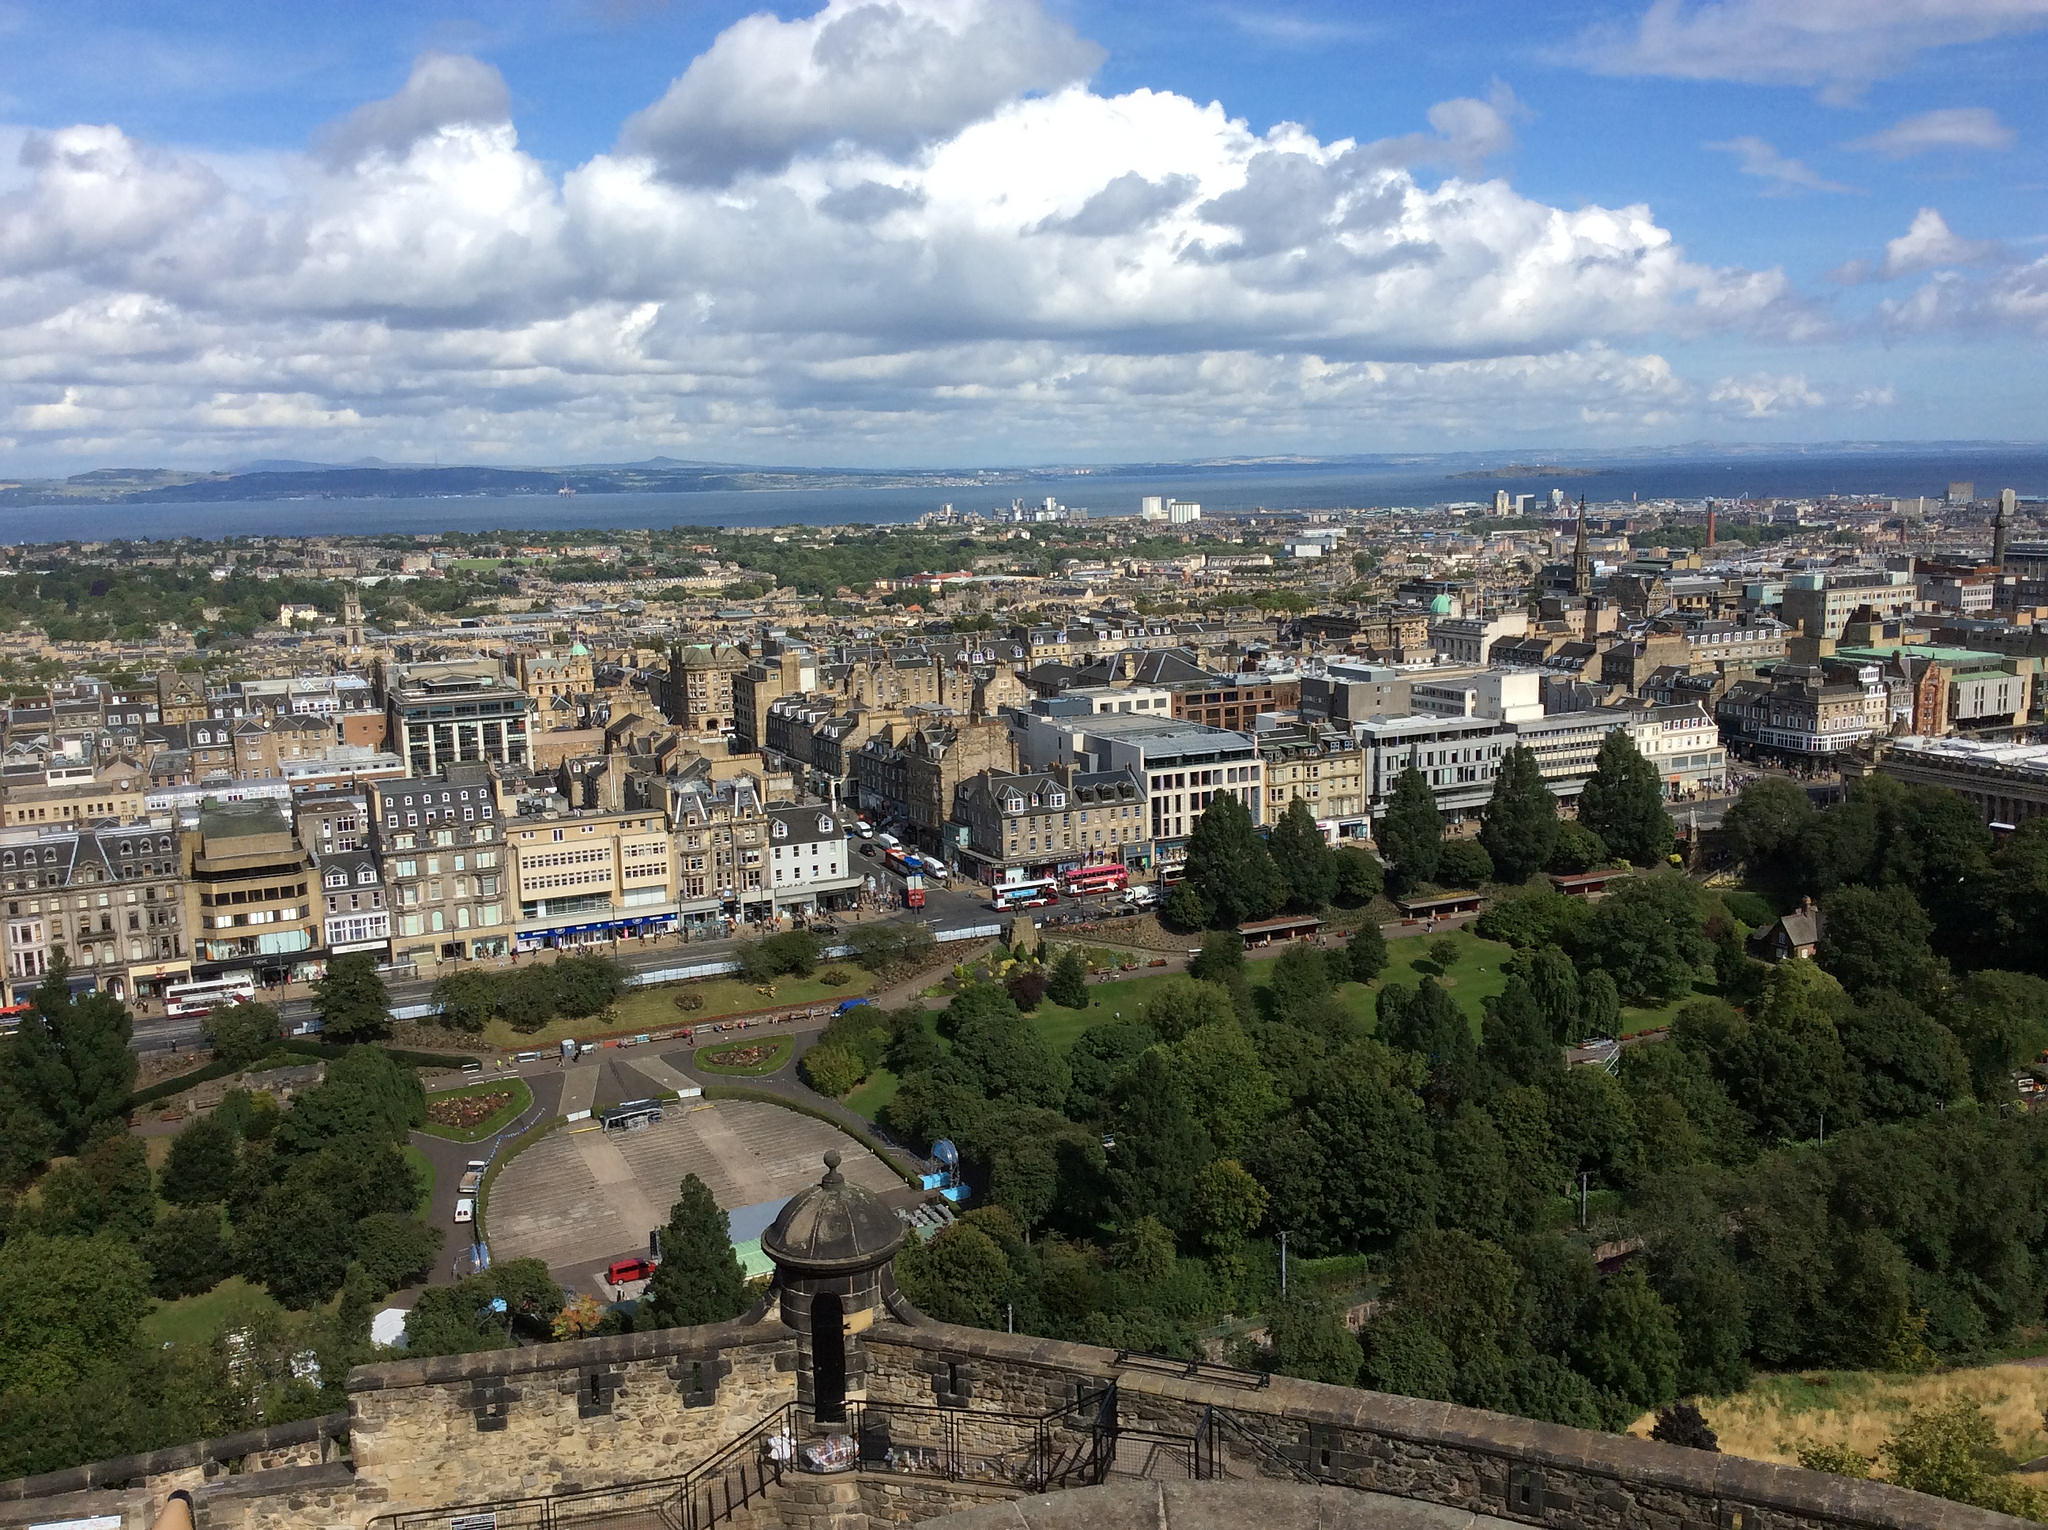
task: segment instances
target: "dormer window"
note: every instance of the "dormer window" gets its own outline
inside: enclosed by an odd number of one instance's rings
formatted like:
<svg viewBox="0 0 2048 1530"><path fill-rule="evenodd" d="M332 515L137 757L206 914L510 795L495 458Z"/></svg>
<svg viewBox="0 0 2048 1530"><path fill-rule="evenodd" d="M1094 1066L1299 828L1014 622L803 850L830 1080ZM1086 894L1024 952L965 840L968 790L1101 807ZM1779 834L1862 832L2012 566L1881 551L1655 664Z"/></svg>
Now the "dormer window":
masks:
<svg viewBox="0 0 2048 1530"><path fill-rule="evenodd" d="M773 832L776 839L783 839L787 838L788 830L786 823L777 820L774 826Z"/></svg>
<svg viewBox="0 0 2048 1530"><path fill-rule="evenodd" d="M1055 790L1048 794L1048 805L1054 809L1064 808L1068 799L1063 791Z"/></svg>
<svg viewBox="0 0 2048 1530"><path fill-rule="evenodd" d="M374 883L376 879L376 874L373 868L366 865L359 870L357 877L357 882L362 885L369 885Z"/></svg>
<svg viewBox="0 0 2048 1530"><path fill-rule="evenodd" d="M342 888L348 886L348 878L345 872L338 870L329 874L325 879L325 885L335 888Z"/></svg>
<svg viewBox="0 0 2048 1530"><path fill-rule="evenodd" d="M820 835L829 835L832 830L832 820L827 816L821 814L817 822Z"/></svg>

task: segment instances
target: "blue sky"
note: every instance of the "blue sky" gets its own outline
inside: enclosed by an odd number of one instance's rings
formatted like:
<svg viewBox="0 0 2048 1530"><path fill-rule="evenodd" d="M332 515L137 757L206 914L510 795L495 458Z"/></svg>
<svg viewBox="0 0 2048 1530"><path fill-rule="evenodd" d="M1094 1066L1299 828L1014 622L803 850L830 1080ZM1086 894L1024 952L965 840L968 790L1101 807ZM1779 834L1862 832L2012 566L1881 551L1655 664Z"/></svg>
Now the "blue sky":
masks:
<svg viewBox="0 0 2048 1530"><path fill-rule="evenodd" d="M833 0L757 14L743 5L607 0L459 5L0 4L0 477L130 462L220 463L270 456L525 461L671 456L832 463L1000 463L1258 453L1596 446L1690 440L2039 439L2048 323L2048 0L1602 0L1545 8L1467 0L1391 7L1011 0Z"/></svg>

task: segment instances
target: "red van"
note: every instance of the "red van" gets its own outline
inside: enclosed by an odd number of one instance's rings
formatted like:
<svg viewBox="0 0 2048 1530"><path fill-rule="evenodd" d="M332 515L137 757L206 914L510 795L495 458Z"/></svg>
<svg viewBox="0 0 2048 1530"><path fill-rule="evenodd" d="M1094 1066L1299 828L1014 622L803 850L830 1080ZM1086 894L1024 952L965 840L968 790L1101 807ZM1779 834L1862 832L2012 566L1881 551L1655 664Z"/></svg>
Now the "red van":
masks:
<svg viewBox="0 0 2048 1530"><path fill-rule="evenodd" d="M618 1286L631 1282L651 1278L656 1267L653 1261L643 1257L634 1257L615 1261L607 1267L606 1276L608 1283Z"/></svg>

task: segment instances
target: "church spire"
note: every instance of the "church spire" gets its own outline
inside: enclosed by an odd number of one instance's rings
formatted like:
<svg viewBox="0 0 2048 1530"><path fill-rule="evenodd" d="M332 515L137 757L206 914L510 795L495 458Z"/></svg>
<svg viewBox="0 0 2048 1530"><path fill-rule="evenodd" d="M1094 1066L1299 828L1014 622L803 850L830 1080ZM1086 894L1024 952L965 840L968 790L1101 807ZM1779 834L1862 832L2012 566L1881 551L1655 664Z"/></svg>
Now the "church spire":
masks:
<svg viewBox="0 0 2048 1530"><path fill-rule="evenodd" d="M1592 586L1592 567L1587 538L1587 501L1583 492L1578 507L1577 523L1572 563L1573 592L1575 596L1582 597L1590 595Z"/></svg>

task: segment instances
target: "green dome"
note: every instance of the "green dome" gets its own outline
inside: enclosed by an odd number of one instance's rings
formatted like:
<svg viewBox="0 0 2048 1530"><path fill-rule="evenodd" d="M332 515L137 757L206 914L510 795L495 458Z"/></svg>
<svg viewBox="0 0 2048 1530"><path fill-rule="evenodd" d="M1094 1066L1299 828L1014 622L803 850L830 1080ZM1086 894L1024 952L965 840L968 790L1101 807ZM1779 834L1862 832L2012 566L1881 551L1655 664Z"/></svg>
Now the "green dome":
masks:
<svg viewBox="0 0 2048 1530"><path fill-rule="evenodd" d="M1452 609L1452 601L1448 594L1440 593L1431 600L1430 608L1433 615L1449 615Z"/></svg>
<svg viewBox="0 0 2048 1530"><path fill-rule="evenodd" d="M590 650L579 640L572 644L570 655L574 657L588 657Z"/></svg>

